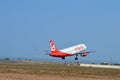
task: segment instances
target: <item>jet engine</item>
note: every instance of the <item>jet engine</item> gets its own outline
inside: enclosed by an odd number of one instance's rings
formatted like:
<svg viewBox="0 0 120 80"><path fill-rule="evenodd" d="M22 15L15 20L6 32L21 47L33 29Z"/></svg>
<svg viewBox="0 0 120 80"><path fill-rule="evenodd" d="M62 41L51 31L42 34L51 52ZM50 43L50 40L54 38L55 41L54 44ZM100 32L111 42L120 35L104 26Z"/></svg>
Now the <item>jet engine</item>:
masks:
<svg viewBox="0 0 120 80"><path fill-rule="evenodd" d="M83 57L85 57L89 55L87 54L89 53L85 52L80 55Z"/></svg>

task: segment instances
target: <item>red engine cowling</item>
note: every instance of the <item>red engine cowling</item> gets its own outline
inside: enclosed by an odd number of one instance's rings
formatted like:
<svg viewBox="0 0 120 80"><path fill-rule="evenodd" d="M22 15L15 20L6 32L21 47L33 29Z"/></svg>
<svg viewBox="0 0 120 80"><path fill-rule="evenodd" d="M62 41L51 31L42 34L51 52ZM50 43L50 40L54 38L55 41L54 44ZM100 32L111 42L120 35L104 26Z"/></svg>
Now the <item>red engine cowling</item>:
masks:
<svg viewBox="0 0 120 80"><path fill-rule="evenodd" d="M89 53L85 52L80 55L83 57L85 57L89 55L87 54Z"/></svg>

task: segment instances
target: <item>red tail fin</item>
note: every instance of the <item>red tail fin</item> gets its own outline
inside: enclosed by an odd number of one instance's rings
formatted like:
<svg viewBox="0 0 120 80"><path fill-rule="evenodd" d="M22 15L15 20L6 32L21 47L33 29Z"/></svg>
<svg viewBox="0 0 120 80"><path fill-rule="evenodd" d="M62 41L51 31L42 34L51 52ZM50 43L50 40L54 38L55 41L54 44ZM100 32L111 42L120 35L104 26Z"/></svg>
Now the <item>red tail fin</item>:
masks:
<svg viewBox="0 0 120 80"><path fill-rule="evenodd" d="M51 39L50 41L51 51L56 51L57 49L53 41Z"/></svg>

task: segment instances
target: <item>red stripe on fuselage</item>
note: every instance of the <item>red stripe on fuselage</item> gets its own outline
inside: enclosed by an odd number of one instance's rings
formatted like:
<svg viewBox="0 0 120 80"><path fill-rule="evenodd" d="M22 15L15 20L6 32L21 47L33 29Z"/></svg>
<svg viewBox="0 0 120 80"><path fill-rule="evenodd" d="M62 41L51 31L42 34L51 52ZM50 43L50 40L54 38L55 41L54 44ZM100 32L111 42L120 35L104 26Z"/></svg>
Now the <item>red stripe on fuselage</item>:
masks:
<svg viewBox="0 0 120 80"><path fill-rule="evenodd" d="M65 53L57 50L56 51L52 51L52 54L51 52L50 56L55 57L62 57L73 56L72 54Z"/></svg>

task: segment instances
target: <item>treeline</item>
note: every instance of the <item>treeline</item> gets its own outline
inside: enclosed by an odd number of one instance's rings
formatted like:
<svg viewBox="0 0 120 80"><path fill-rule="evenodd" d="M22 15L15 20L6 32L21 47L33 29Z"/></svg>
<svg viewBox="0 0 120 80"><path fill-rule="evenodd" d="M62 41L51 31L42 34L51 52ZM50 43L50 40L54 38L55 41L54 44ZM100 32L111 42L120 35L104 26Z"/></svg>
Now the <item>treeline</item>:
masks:
<svg viewBox="0 0 120 80"><path fill-rule="evenodd" d="M27 59L17 58L18 59L8 58L9 57L1 59L0 60L11 61L9 60L15 61L13 60L17 61L15 60L20 61L31 61L33 60L29 59L25 58Z"/></svg>

